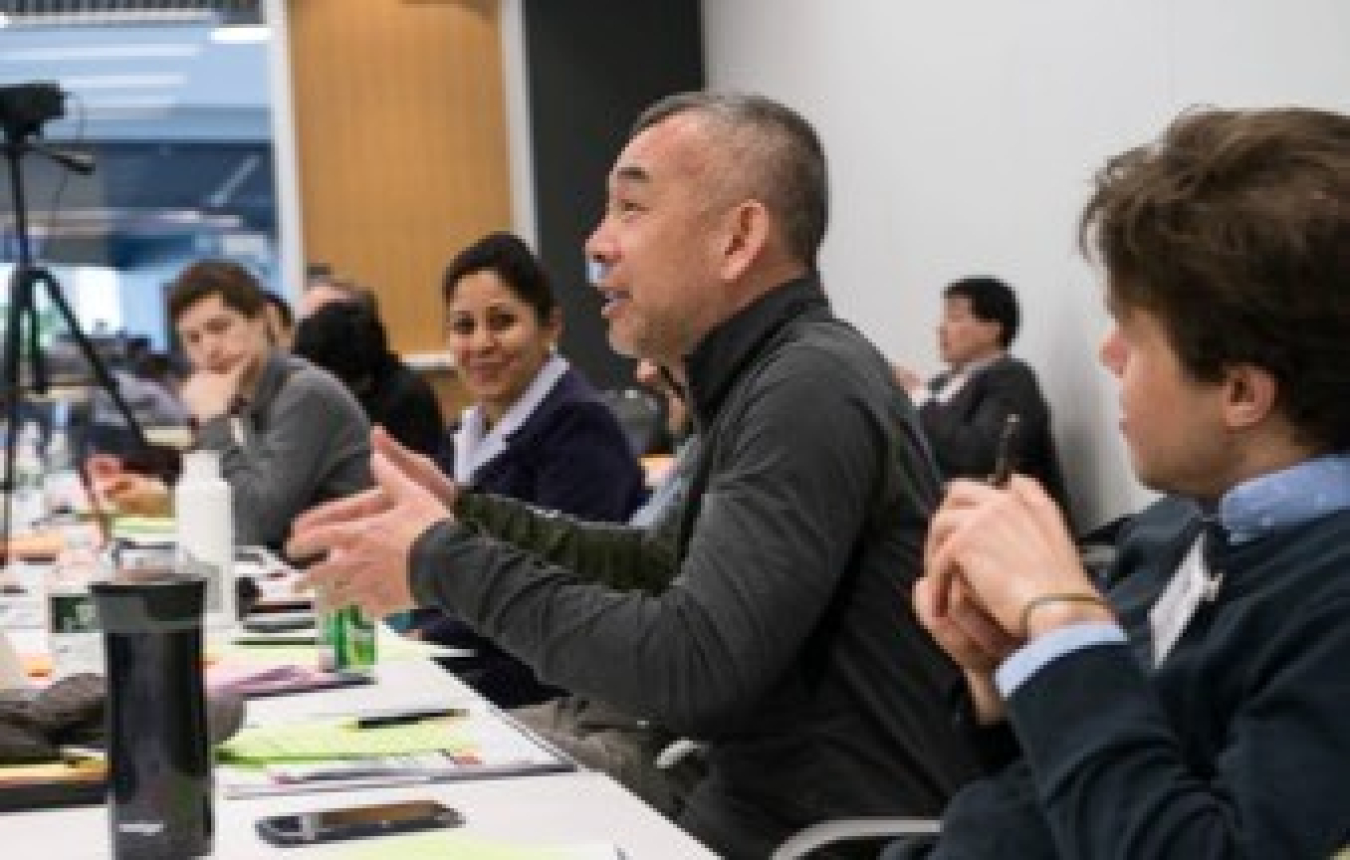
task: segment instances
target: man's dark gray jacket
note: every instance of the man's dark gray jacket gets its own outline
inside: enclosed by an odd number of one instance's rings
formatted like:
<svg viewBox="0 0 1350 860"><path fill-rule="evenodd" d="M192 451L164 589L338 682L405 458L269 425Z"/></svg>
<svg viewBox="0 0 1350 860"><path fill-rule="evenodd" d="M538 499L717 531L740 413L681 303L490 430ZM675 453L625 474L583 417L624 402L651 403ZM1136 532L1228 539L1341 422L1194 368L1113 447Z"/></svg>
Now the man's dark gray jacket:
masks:
<svg viewBox="0 0 1350 860"><path fill-rule="evenodd" d="M724 857L763 857L791 831L832 816L873 814L933 815L973 768L948 716L946 693L956 684L956 671L918 625L911 609L910 588L921 570L922 539L940 489L910 403L894 385L884 359L864 338L832 316L818 282L809 277L777 288L709 334L687 360L691 405L703 446L682 509L654 531L587 524L537 513L505 500L470 494L457 505L459 517L426 531L413 548L411 583L418 602L444 606L535 668L542 679L711 743L708 776L690 798L680 823Z"/></svg>

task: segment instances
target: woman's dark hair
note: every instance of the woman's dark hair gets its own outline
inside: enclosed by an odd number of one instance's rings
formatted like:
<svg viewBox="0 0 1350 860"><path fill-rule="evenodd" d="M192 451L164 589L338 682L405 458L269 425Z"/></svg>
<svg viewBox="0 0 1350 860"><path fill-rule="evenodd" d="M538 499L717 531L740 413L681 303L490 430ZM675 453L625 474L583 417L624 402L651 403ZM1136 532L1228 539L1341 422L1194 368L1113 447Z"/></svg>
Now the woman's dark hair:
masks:
<svg viewBox="0 0 1350 860"><path fill-rule="evenodd" d="M330 372L350 388L359 392L369 380L380 374L391 359L384 325L360 303L340 301L327 303L297 324L292 349L293 353Z"/></svg>
<svg viewBox="0 0 1350 860"><path fill-rule="evenodd" d="M485 236L459 252L446 269L443 280L443 295L447 305L452 301L459 281L469 275L486 270L494 272L506 285L516 297L533 309L540 324L546 323L554 313L556 303L547 275L536 257L520 238L508 232L495 232Z"/></svg>

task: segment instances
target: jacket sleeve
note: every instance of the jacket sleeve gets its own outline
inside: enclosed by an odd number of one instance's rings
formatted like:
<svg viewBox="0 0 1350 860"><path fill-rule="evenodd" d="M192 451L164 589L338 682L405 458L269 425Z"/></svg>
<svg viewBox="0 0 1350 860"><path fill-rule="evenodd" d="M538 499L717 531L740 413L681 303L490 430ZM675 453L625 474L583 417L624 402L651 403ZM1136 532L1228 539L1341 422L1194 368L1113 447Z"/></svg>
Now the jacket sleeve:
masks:
<svg viewBox="0 0 1350 860"><path fill-rule="evenodd" d="M581 578L621 590L633 589L658 590L667 585L674 574L673 521L667 519L650 528L586 521L538 508L510 498L482 493L471 492L460 495L454 514L460 521L472 525L480 535L492 538L534 555L544 562L566 568Z"/></svg>
<svg viewBox="0 0 1350 860"><path fill-rule="evenodd" d="M1350 832L1350 816L1345 803L1345 764L1350 761L1350 736L1344 708L1350 694L1345 667L1350 660L1350 607L1341 599L1314 608L1296 636L1277 642L1252 642L1251 648L1275 649L1266 665L1280 668L1252 674L1252 690L1220 743L1214 774L1198 773L1184 755L1183 739L1175 734L1137 660L1126 645L1101 645L1072 653L1044 667L1010 697L1009 714L1031 768L1060 856L1149 860L1202 860L1212 858L1329 857L1342 847Z"/></svg>
<svg viewBox="0 0 1350 860"><path fill-rule="evenodd" d="M277 546L284 542L294 519L315 502L329 470L335 469L340 461L355 460L367 465L369 458L369 426L358 404L335 382L312 373L299 372L290 377L278 393L266 416L266 431L240 445L235 441L227 414L202 424L198 444L221 451L222 474L232 487L236 542Z"/></svg>
<svg viewBox="0 0 1350 860"><path fill-rule="evenodd" d="M706 737L731 732L795 659L828 603L849 563L884 466L892 433L887 416L869 409L853 368L841 357L808 353L798 361L788 354L763 371L714 448L710 437L703 454L716 460L679 573L667 589L655 594L606 588L499 541L485 540L469 524L445 523L423 535L413 549L411 580L418 600L438 602L536 669L543 680L658 720L675 731Z"/></svg>
<svg viewBox="0 0 1350 860"><path fill-rule="evenodd" d="M920 407L921 422L945 477L991 475L994 469L997 447L1008 414L1018 413L1020 423L1018 439L1022 445L1041 437L1048 415L1036 381L1030 369L1020 362L1009 361L989 368L966 384L977 386L972 404L959 392L953 400L946 403L931 401Z"/></svg>
<svg viewBox="0 0 1350 860"><path fill-rule="evenodd" d="M548 432L541 437L541 449L535 458L539 468L533 503L541 508L555 510L584 519L624 523L633 512L642 496L643 478L641 469L614 417L603 403L596 401L576 401L560 412Z"/></svg>

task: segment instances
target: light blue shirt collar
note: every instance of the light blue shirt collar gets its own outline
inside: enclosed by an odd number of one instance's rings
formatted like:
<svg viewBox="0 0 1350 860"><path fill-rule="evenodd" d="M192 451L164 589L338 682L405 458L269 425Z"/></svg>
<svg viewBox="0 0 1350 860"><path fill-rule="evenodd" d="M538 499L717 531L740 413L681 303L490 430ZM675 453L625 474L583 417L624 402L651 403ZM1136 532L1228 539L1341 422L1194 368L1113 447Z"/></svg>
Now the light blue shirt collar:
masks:
<svg viewBox="0 0 1350 860"><path fill-rule="evenodd" d="M1297 525L1350 507L1350 454L1341 453L1312 459L1283 470L1260 476L1239 484L1224 495L1219 503L1218 520L1228 533L1231 542L1239 543L1260 537L1269 532Z"/></svg>
<svg viewBox="0 0 1350 860"><path fill-rule="evenodd" d="M480 405L473 405L462 413L460 426L454 437L454 479L458 484L471 485L480 469L504 451L510 438L530 417L569 369L569 363L556 353L552 353L517 400L490 431L486 430L486 415Z"/></svg>

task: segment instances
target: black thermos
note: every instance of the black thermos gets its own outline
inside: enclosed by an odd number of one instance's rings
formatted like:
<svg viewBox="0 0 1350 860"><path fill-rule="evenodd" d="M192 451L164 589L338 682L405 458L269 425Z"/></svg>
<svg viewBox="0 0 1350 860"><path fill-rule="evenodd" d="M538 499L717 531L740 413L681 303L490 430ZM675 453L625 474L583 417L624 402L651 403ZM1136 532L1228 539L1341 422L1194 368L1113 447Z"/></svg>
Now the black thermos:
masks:
<svg viewBox="0 0 1350 860"><path fill-rule="evenodd" d="M140 572L135 581L98 582L91 585L105 639L109 773L109 813L113 855L117 860L200 857L211 853L213 836L211 754L207 731L202 664L202 622L206 584L203 578L166 572Z"/></svg>

